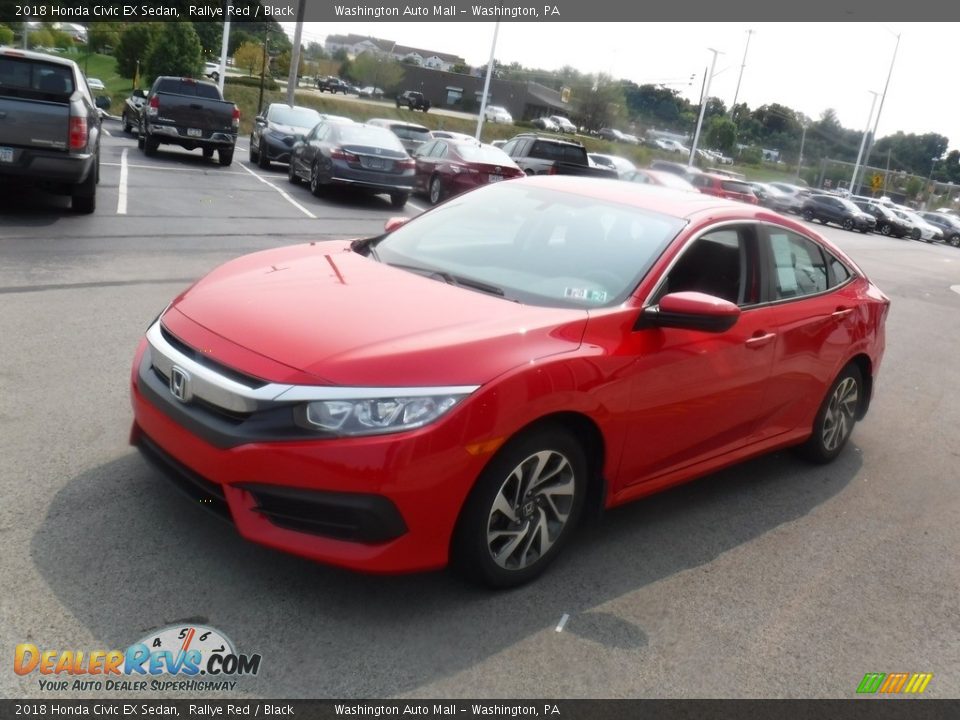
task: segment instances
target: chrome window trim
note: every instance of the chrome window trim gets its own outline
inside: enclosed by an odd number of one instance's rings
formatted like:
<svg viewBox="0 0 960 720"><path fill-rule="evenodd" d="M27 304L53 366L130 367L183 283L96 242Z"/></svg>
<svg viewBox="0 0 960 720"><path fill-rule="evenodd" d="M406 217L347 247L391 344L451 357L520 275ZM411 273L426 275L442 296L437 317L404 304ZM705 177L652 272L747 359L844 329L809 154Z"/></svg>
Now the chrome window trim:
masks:
<svg viewBox="0 0 960 720"><path fill-rule="evenodd" d="M269 383L255 390L225 376L185 355L165 340L161 332L161 324L158 319L148 330L146 336L149 345L150 363L169 378L174 365L189 372L192 396L227 410L246 413L253 412L273 403L288 403L330 400L354 400L451 395L468 395L479 389L479 385L411 387L362 387L307 385Z"/></svg>

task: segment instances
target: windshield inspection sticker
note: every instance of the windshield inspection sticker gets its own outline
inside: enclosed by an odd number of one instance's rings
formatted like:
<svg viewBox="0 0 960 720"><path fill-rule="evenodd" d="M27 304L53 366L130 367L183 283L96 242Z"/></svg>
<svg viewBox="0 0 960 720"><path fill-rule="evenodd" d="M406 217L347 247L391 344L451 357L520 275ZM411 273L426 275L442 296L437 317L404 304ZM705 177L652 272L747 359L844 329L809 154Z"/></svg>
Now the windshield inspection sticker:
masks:
<svg viewBox="0 0 960 720"><path fill-rule="evenodd" d="M600 303L605 302L608 296L606 291L601 290L578 288L565 288L563 297L568 298Z"/></svg>

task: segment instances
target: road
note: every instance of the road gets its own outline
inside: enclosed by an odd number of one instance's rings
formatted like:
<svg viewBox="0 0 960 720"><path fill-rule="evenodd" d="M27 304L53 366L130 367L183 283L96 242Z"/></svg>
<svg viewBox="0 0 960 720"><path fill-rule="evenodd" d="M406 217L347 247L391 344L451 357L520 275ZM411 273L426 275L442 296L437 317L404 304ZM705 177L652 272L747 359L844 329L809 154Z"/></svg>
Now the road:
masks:
<svg viewBox="0 0 960 720"><path fill-rule="evenodd" d="M775 453L611 513L578 537L543 579L516 591L495 593L469 586L447 573L382 578L333 570L246 543L228 526L174 492L126 443L131 420L127 388L132 353L145 328L173 296L206 271L240 254L290 243L378 233L394 211L386 198L316 197L288 184L282 166L264 172L246 162L245 144L229 169L173 147L148 160L112 121L105 143L97 213L75 217L63 198L7 191L0 200L0 534L2 538L0 628L5 653L24 641L49 649L123 649L152 629L183 621L206 623L225 632L242 652L262 654L261 675L243 679L232 697L851 697L864 672L933 672L927 697L960 696L960 599L958 467L960 294L960 250L818 227L855 258L892 299L887 352L869 417L856 428L851 445L833 465L813 468L787 452ZM0 672L0 697L42 697L36 676L19 676ZM106 693L71 691L55 697L96 697Z"/></svg>

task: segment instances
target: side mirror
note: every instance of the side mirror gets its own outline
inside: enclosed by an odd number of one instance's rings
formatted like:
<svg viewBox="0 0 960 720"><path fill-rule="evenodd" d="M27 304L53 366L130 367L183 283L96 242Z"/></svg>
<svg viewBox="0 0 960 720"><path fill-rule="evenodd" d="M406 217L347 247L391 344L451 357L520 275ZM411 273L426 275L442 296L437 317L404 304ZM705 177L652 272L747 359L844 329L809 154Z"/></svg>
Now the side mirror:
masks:
<svg viewBox="0 0 960 720"><path fill-rule="evenodd" d="M95 97L95 106L100 109L109 110L111 103L111 97L104 95L99 95Z"/></svg>
<svg viewBox="0 0 960 720"><path fill-rule="evenodd" d="M133 90L132 94L134 97L141 98L146 98L146 96L145 92L141 89L138 88Z"/></svg>
<svg viewBox="0 0 960 720"><path fill-rule="evenodd" d="M297 144L305 142L305 135L301 134L295 134L293 140L294 138L294 144Z"/></svg>
<svg viewBox="0 0 960 720"><path fill-rule="evenodd" d="M735 325L741 313L738 306L726 300L700 292L678 292L665 295L657 305L644 308L637 327L650 326L697 330L716 333L724 332Z"/></svg>
<svg viewBox="0 0 960 720"><path fill-rule="evenodd" d="M261 116L257 116L255 119L256 124L261 125L262 125L266 124L266 120L265 117Z"/></svg>
<svg viewBox="0 0 960 720"><path fill-rule="evenodd" d="M387 220L384 226L384 232L389 233L394 231L408 222L410 218L403 216L394 216Z"/></svg>

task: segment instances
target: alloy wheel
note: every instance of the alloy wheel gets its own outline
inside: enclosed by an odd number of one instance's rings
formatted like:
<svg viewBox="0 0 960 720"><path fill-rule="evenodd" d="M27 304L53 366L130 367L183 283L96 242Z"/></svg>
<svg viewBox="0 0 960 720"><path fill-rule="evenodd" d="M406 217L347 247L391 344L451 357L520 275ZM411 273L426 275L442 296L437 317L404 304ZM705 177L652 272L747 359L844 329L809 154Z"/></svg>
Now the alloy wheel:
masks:
<svg viewBox="0 0 960 720"><path fill-rule="evenodd" d="M442 191L440 178L435 176L431 180L429 190L429 199L431 204L435 205L440 202Z"/></svg>
<svg viewBox="0 0 960 720"><path fill-rule="evenodd" d="M846 377L836 388L830 398L822 426L822 440L825 451L832 452L844 443L853 429L859 398L858 382L852 377Z"/></svg>

